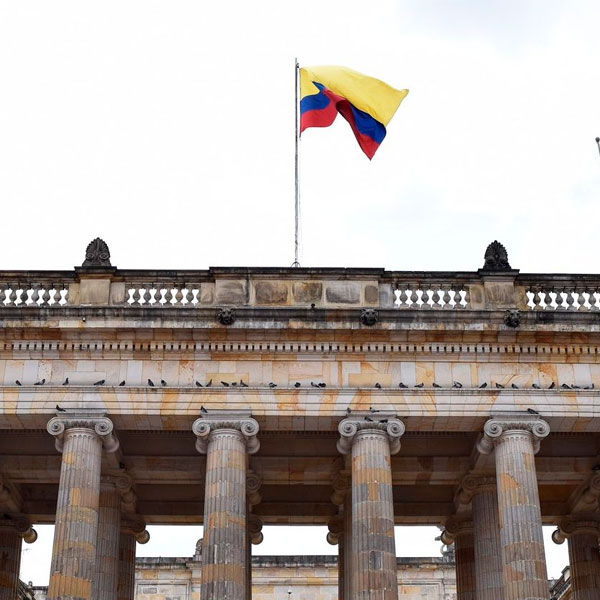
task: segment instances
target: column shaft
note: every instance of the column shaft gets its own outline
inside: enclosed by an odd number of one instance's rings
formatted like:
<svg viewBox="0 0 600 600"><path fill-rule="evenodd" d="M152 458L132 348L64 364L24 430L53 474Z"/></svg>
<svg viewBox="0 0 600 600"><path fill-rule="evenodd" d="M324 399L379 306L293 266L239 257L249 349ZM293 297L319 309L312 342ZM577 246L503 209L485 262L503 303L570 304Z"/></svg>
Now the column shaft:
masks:
<svg viewBox="0 0 600 600"><path fill-rule="evenodd" d="M476 595L477 600L503 600L504 596L503 571L498 514L498 503L496 490L491 488L477 492L472 499L472 512L474 536Z"/></svg>
<svg viewBox="0 0 600 600"><path fill-rule="evenodd" d="M72 428L65 431L56 515L55 529L48 596L48 600L90 600L92 596L92 581L95 568L99 500L102 441L94 430L85 428Z"/></svg>
<svg viewBox="0 0 600 600"><path fill-rule="evenodd" d="M568 541L572 588L573 592L573 600L600 600L600 554L597 534L587 531L576 532L570 535Z"/></svg>
<svg viewBox="0 0 600 600"><path fill-rule="evenodd" d="M115 600L117 596L117 591L119 568L119 551L121 508L121 498L114 480L110 478L100 483L98 530L96 556L96 566L93 584L93 600Z"/></svg>
<svg viewBox="0 0 600 600"><path fill-rule="evenodd" d="M398 596L394 531L394 522L390 451L389 443L385 432L375 429L363 429L357 433L352 446L352 524L353 544L352 585L353 597L357 600L397 600Z"/></svg>
<svg viewBox="0 0 600 600"><path fill-rule="evenodd" d="M135 570L136 548L136 540L133 532L125 531L120 532L119 547L119 573L117 591L117 600L134 600L135 592Z"/></svg>
<svg viewBox="0 0 600 600"><path fill-rule="evenodd" d="M210 433L208 440L206 472L203 551L202 556L203 562L201 576L201 600L244 600L246 595L247 527L246 502L246 474L247 468L246 445L242 434L234 429L217 429Z"/></svg>
<svg viewBox="0 0 600 600"><path fill-rule="evenodd" d="M338 573L338 600L345 600L345 593L344 589L345 585L345 548L346 542L345 533L343 533L339 536L338 545L338 559L337 563Z"/></svg>
<svg viewBox="0 0 600 600"><path fill-rule="evenodd" d="M456 580L457 590L457 600L479 600L475 593L475 562L474 537L472 532L462 532L455 539Z"/></svg>
<svg viewBox="0 0 600 600"><path fill-rule="evenodd" d="M352 589L352 566L354 562L353 555L352 515L352 494L350 489L346 494L344 505L344 527L343 534L344 540L343 551L344 555L343 562L343 588L344 594L342 600L353 600Z"/></svg>
<svg viewBox="0 0 600 600"><path fill-rule="evenodd" d="M17 529L8 525L0 527L0 600L17 600L18 594L19 573L21 553L22 539Z"/></svg>
<svg viewBox="0 0 600 600"><path fill-rule="evenodd" d="M495 451L500 534L504 569L504 578L505 600L548 600L549 594L542 530L542 524L532 439L532 435L529 431L508 429L496 443Z"/></svg>

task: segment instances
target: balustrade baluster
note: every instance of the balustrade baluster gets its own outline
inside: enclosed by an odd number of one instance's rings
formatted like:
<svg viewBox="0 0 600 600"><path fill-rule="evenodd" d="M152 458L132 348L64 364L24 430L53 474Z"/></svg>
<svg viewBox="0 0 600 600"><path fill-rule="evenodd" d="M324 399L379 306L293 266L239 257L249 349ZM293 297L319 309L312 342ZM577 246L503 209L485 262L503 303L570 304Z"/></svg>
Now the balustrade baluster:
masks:
<svg viewBox="0 0 600 600"><path fill-rule="evenodd" d="M442 308L447 309L452 309L453 307L451 302L454 296L454 292L451 285L447 284L442 284L441 289L443 293L442 298ZM451 295L452 292L452 297Z"/></svg>
<svg viewBox="0 0 600 600"><path fill-rule="evenodd" d="M133 293L132 297L133 301L133 305L139 305L140 303L140 289L136 283Z"/></svg>
<svg viewBox="0 0 600 600"><path fill-rule="evenodd" d="M181 287L177 287L175 295L175 305L180 306L182 305L183 296L183 292Z"/></svg>
<svg viewBox="0 0 600 600"><path fill-rule="evenodd" d="M151 289L151 284L144 284L144 290L143 297L144 305L146 306L150 305L150 302L152 298Z"/></svg>
<svg viewBox="0 0 600 600"><path fill-rule="evenodd" d="M164 296L165 302L165 306L171 306L173 297L172 290L172 284L168 284L166 288Z"/></svg>

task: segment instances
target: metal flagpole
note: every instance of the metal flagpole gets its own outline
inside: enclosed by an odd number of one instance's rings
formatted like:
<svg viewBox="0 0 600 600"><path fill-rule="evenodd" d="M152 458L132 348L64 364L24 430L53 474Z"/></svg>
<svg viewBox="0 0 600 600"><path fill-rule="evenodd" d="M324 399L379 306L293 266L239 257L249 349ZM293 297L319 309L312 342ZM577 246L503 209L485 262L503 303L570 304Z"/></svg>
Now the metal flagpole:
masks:
<svg viewBox="0 0 600 600"><path fill-rule="evenodd" d="M299 203L300 199L299 194L299 65L296 57L294 60L295 66L295 105L294 109L295 117L295 216L294 261L291 267L300 267L299 258Z"/></svg>

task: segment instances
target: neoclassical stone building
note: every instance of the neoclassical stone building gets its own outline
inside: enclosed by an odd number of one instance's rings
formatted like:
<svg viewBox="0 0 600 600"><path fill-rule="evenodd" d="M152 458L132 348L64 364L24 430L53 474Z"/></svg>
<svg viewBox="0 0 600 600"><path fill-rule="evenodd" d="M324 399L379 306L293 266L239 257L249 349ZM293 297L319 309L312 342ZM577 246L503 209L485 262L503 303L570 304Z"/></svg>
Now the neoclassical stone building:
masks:
<svg viewBox="0 0 600 600"><path fill-rule="evenodd" d="M576 600L599 598L598 503L600 488L598 437L600 275L524 274L510 267L506 250L496 241L486 249L483 267L473 272L404 272L379 269L221 268L193 271L126 270L112 266L107 245L98 238L88 245L84 264L72 271L0 272L0 434L3 517L0 528L0 598L15 598L21 540L34 541L30 523L56 523L48 599L132 599L135 591L135 542L147 540L146 523L203 523L204 541L199 590L192 599L245 599L251 597L251 546L260 542L262 524L328 524L330 542L338 546L338 596L349 600L397 600L399 592L394 540L394 524L444 525L443 540L456 546L457 597L461 600L549 600L541 524L557 525L556 541L569 543L572 592Z"/></svg>

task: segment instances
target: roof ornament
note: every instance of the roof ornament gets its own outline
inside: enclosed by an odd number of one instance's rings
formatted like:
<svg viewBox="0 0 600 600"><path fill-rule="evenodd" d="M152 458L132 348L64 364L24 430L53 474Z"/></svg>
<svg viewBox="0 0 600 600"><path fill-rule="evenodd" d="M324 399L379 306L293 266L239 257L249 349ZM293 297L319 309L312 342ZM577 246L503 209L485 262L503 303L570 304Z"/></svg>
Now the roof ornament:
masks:
<svg viewBox="0 0 600 600"><path fill-rule="evenodd" d="M484 271L508 271L512 269L508 261L508 255L504 246L497 241L493 241L486 249L484 257L484 265L482 269Z"/></svg>
<svg viewBox="0 0 600 600"><path fill-rule="evenodd" d="M98 237L89 243L86 249L85 259L82 266L85 267L111 267L110 256L110 252L108 246L105 241Z"/></svg>

